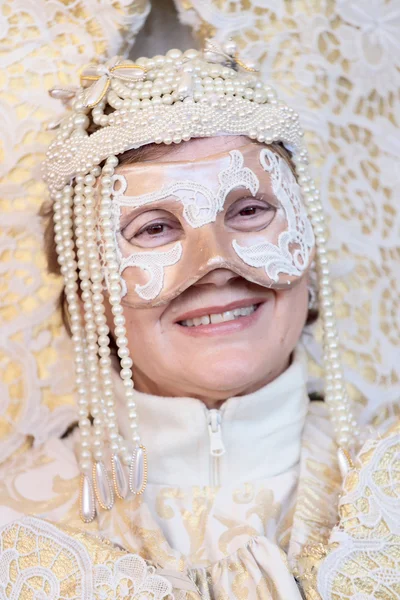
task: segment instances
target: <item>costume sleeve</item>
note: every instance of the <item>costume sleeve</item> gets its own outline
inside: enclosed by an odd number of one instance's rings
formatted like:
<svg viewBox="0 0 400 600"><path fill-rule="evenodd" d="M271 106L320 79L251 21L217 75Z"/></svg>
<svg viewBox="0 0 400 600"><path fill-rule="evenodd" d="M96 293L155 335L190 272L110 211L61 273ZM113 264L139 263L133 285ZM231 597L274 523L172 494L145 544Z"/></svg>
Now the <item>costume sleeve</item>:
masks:
<svg viewBox="0 0 400 600"><path fill-rule="evenodd" d="M36 518L28 517L3 528L0 532L0 594L4 597L14 597L23 600L34 597L44 597L55 600L61 598L77 598L91 600L100 600L106 598L112 600L142 600L147 597L156 600L171 600L173 588L171 582L146 563L139 555L126 552L101 539L75 530L69 527L61 528ZM199 597L191 595L192 600Z"/></svg>
<svg viewBox="0 0 400 600"><path fill-rule="evenodd" d="M16 451L23 449L30 438L38 445L61 435L75 418L71 373L73 369L69 342L56 307L62 283L47 275L43 249L43 231L38 212L46 196L45 187L41 179L40 164L52 136L45 128L45 123L54 118L63 110L59 102L49 97L48 89L66 85L75 80L80 67L90 61L128 51L150 8L148 0L124 0L117 2L105 0L79 0L72 2L57 0L10 0L1 4L0 11L0 58L1 62L0 87L0 181L1 225L0 280L0 464Z"/></svg>
<svg viewBox="0 0 400 600"><path fill-rule="evenodd" d="M353 464L348 464L348 472L344 479L342 494L339 503L339 522L332 530L328 544L310 544L303 549L298 559L298 575L308 600L333 600L341 597L351 600L363 597L376 598L398 598L400 593L400 561L398 552L400 531L400 496L398 459L400 450L400 425L398 421L385 434L369 440L363 446Z"/></svg>

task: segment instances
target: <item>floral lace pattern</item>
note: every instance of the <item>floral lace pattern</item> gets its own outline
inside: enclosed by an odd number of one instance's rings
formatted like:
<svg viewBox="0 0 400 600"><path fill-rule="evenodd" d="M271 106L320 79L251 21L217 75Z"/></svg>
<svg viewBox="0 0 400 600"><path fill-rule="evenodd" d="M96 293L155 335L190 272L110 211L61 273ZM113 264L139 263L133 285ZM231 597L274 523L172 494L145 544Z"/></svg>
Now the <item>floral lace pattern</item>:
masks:
<svg viewBox="0 0 400 600"><path fill-rule="evenodd" d="M319 568L318 579L318 590L323 600L362 600L366 598L381 598L385 600L394 600L400 597L400 563L398 550L400 545L400 479L399 474L400 432L398 426L396 431L381 440L369 441L360 452L356 466L348 475L344 484L344 492L339 505L340 523L334 528L330 538L330 552Z"/></svg>
<svg viewBox="0 0 400 600"><path fill-rule="evenodd" d="M254 267L263 267L273 282L278 281L280 273L292 276L301 276L310 264L311 255L315 242L313 231L302 200L300 188L296 181L294 176L286 162L274 152L266 148L260 152L260 161L265 171L270 174L273 193L280 202L281 207L284 211L288 227L280 234L276 245L267 241L262 242L249 246L240 246L234 239L233 246L239 257L247 264Z"/></svg>
<svg viewBox="0 0 400 600"><path fill-rule="evenodd" d="M149 276L149 280L143 285L137 284L135 288L136 293L142 298L146 300L152 300L158 296L162 290L164 279L164 271L165 267L174 265L178 262L182 255L182 244L179 242L170 249L163 251L137 252L132 253L127 257L121 259L120 266L120 275L126 268L135 266L147 272ZM123 294L127 294L127 287L125 281L121 277L122 283Z"/></svg>
<svg viewBox="0 0 400 600"><path fill-rule="evenodd" d="M22 574L24 564L48 566L49 557L61 556L62 562L53 563L57 569L63 564L63 574L75 572L74 582L87 564L80 549L83 544L90 557L90 567L98 599L114 600L114 589L122 596L133 587L130 581L124 579L125 567L131 564L128 553L138 554L159 569L156 574L166 577L172 585L175 596L181 600L196 600L213 597L241 600L247 597L263 600L300 598L291 570L306 539L311 538L314 543L325 543L337 518L337 496L340 485L332 430L324 403L312 402L304 429L300 467L275 478L239 484L232 482L220 488L198 486L185 488L166 485L149 485L144 501L134 496L127 502L117 502L111 511L103 511L98 519L82 528L78 504L79 470L66 440L53 440L44 446L15 456L6 466L0 467L0 521L3 526L1 549L25 552L18 560ZM57 528L47 524L42 528L43 521L24 517L29 512L57 523ZM60 556L54 540L55 536L66 549ZM38 539L43 540L40 554L36 551ZM40 479L40 489L33 484ZM65 534L69 544L63 544ZM17 563L12 562L12 574Z"/></svg>
<svg viewBox="0 0 400 600"><path fill-rule="evenodd" d="M29 517L3 528L0 532L0 599L5 600L16 599L23 600L31 599L38 600L138 600L173 600L171 583L159 575L138 555L111 551L112 545L106 551L99 541L92 541L83 535L69 535L47 522Z"/></svg>

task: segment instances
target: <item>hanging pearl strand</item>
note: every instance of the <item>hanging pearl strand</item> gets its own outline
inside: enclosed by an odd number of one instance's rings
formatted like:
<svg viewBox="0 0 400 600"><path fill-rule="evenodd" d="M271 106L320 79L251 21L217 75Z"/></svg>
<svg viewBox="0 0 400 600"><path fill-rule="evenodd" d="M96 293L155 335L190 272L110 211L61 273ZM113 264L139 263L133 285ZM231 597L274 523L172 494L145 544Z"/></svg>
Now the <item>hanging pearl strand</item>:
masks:
<svg viewBox="0 0 400 600"><path fill-rule="evenodd" d="M79 463L82 475L80 485L80 512L83 522L89 522L93 520L96 514L94 496L91 478L91 451L90 447L91 425L89 418L89 402L87 384L87 373L85 352L86 344L85 333L83 327L78 293L77 274L77 263L74 250L72 219L73 189L68 184L63 190L55 195L54 206L54 223L56 247L61 273L64 279L64 286L68 307L71 335L74 354L77 397L80 434L81 438Z"/></svg>
<svg viewBox="0 0 400 600"><path fill-rule="evenodd" d="M94 268L97 249L96 241L94 237L94 217L93 213L94 193L93 185L88 185L91 176L77 175L76 180L74 204L75 208L75 231L81 292L81 298L83 302L86 338L86 355L90 396L90 412L93 418L92 452L94 460L92 470L93 485L96 498L101 508L108 510L113 506L114 500L113 492L104 463L105 421L106 411L99 382L99 367L98 360L99 350L96 317L98 313L93 285L95 290L98 277ZM101 286L101 272L99 274Z"/></svg>
<svg viewBox="0 0 400 600"><path fill-rule="evenodd" d="M294 158L296 169L306 202L316 241L316 260L318 276L318 282L319 308L322 320L325 379L325 401L328 407L338 446L346 451L353 451L359 441L360 433L351 408L351 403L347 393L340 360L339 339L334 312L333 290L331 284L327 245L327 230L323 210L318 192L308 172L307 165L307 154L305 149Z"/></svg>
<svg viewBox="0 0 400 600"><path fill-rule="evenodd" d="M98 364L102 386L102 407L104 419L103 428L105 427L112 456L112 470L115 493L121 499L125 498L128 492L128 482L119 455L127 451L123 438L119 435L113 387L109 331L105 314L103 290L103 277L98 244L98 231L96 227L95 200L95 187L96 179L101 173L100 167L96 167L84 178L85 226L86 249L91 285L91 299L95 325L96 325ZM114 501L113 492L109 489L109 483L104 473L100 473L102 466L96 465L94 476L95 486L98 490L102 507L107 509L111 507ZM105 250L107 250L111 240L103 239ZM100 461L104 458L99 455L96 460ZM99 439L97 446L105 441ZM103 497L106 491L107 498Z"/></svg>
<svg viewBox="0 0 400 600"><path fill-rule="evenodd" d="M105 250L104 254L105 262L106 277L112 314L114 318L114 333L121 369L120 374L123 384L133 445L133 452L131 459L127 452L123 451L123 458L125 463L130 465L129 482L130 490L137 495L143 493L147 483L147 460L145 447L141 445L138 430L136 407L134 396L132 373L132 361L129 355L128 342L126 335L125 320L121 303L122 290L121 286L118 261L116 254L114 235L112 227L112 177L119 160L114 156L110 156L106 161L102 171L101 190L100 218L102 225L102 232Z"/></svg>

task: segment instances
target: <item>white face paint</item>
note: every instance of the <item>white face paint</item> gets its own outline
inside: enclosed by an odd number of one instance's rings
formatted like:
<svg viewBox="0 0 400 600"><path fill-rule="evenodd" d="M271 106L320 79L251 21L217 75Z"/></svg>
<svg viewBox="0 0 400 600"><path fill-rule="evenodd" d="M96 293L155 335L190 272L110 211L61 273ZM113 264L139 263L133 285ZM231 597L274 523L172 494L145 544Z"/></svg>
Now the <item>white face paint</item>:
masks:
<svg viewBox="0 0 400 600"><path fill-rule="evenodd" d="M112 198L114 239L125 301L135 306L157 305L169 301L212 269L221 268L228 269L249 280L266 287L286 287L305 273L313 258L314 236L302 202L301 191L287 163L273 151L258 144L252 143L236 150L196 161L143 163L123 167L113 178ZM101 217L98 226L101 232Z"/></svg>
<svg viewBox="0 0 400 600"><path fill-rule="evenodd" d="M280 274L298 277L302 275L309 266L312 253L315 243L313 230L302 201L301 190L291 170L285 161L278 155L265 147L260 153L260 162L265 171L270 175L273 192L285 212L288 228L279 234L278 243L274 244L267 240L259 239L254 243L247 246L242 246L234 239L232 243L233 248L241 259L250 266L258 268L263 268L268 276L273 282L277 282Z"/></svg>

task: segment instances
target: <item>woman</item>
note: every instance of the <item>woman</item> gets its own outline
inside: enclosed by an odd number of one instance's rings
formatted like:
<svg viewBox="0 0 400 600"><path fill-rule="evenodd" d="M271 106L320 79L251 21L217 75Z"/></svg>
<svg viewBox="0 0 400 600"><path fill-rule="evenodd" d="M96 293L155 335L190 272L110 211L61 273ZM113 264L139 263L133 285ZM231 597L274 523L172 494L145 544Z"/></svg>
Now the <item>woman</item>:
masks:
<svg viewBox="0 0 400 600"><path fill-rule="evenodd" d="M323 546L336 522L336 504L340 488L336 447L342 471L355 493L353 455L361 444L341 373L325 242L325 227L318 194L309 175L297 115L257 78L254 68L241 62L232 43L221 48L211 41L203 52L171 50L167 55L131 62L118 59L82 71L82 89L57 93L72 99L72 111L62 122L45 162L45 177L49 185L59 269L65 279L65 313L75 352L79 430L44 451L58 457L48 473L40 472L40 487L53 489L80 475L80 503L65 485L63 507L43 506L34 519L6 513L2 539L2 590L12 590L16 597L143 598L164 598L173 591L180 598L308 598L360 597L362 569L348 569L355 515L348 531L342 517L342 547L333 535L330 551ZM325 402L309 403L306 391L307 375L299 339L305 323L313 316L315 295L310 276L314 258L318 275L319 308L323 324L326 382ZM385 443L393 450L397 437L392 435L368 446L363 464L368 468ZM395 565L386 566L385 585L398 585ZM381 593L382 577L370 575L371 586ZM54 248L49 244L49 262L55 271ZM387 528L395 530L397 521L393 514ZM364 554L375 531L369 529ZM380 555L391 547L381 540ZM318 575L314 566L326 556ZM32 469L27 486L40 471ZM384 511L384 499L373 505Z"/></svg>

